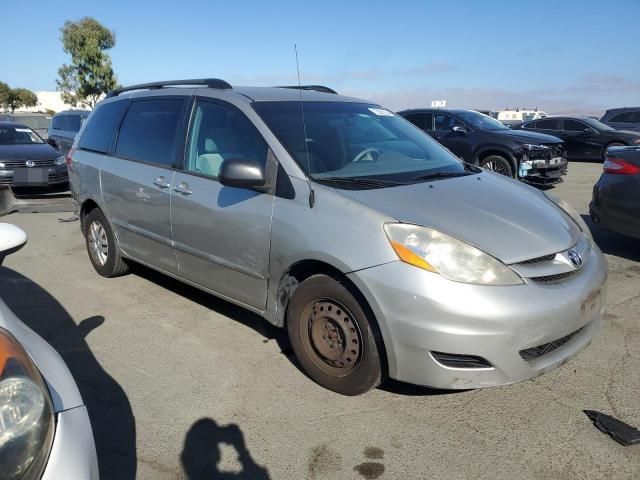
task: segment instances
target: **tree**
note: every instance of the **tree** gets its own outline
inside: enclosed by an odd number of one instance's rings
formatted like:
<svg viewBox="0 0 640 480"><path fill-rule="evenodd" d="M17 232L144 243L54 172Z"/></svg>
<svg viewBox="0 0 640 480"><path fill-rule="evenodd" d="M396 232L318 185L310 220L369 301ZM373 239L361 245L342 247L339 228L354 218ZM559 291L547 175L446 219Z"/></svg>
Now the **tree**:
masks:
<svg viewBox="0 0 640 480"><path fill-rule="evenodd" d="M38 99L36 93L24 88L17 88L13 89L9 88L7 84L0 82L0 107L11 110L12 114L17 108L24 107L35 107L38 103Z"/></svg>
<svg viewBox="0 0 640 480"><path fill-rule="evenodd" d="M63 51L71 56L71 63L62 65L58 71L59 77L56 81L58 90L62 92L62 98L64 102L73 106L82 105L93 109L102 95L117 87L117 81L113 71L110 57L105 51L114 47L116 42L115 33L109 30L93 18L86 17L75 22L67 21L61 30Z"/></svg>

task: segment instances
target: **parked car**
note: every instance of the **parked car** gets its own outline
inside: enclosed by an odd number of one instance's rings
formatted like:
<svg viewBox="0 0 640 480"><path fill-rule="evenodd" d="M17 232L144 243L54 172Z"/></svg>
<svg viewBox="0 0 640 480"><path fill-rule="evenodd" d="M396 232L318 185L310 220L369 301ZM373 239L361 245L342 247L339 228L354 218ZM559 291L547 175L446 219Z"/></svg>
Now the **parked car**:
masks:
<svg viewBox="0 0 640 480"><path fill-rule="evenodd" d="M437 140L453 153L465 161L510 177L518 178L529 184L546 186L562 182L562 176L566 174L567 163L564 157L562 141L552 136L512 130L498 121L478 112L469 110L412 109L397 113Z"/></svg>
<svg viewBox="0 0 640 480"><path fill-rule="evenodd" d="M98 478L98 467L95 446L89 416L73 378L61 357L53 348L18 319L2 300L0 302L0 479L35 479L51 480L58 479L81 480ZM27 241L26 233L14 225L2 223L0 227L0 259L22 247Z"/></svg>
<svg viewBox="0 0 640 480"><path fill-rule="evenodd" d="M640 131L640 107L627 107L623 108L608 109L600 120L602 122L617 130Z"/></svg>
<svg viewBox="0 0 640 480"><path fill-rule="evenodd" d="M234 87L219 79L150 83L112 91L85 122L71 151L70 182L79 210L90 261L99 275L111 277L124 274L136 261L253 311L279 327L286 327L295 354L306 373L322 386L349 396L362 393L378 385L387 375L397 380L447 389L485 387L528 379L560 365L589 343L601 321L608 265L581 218L568 205L533 188L463 162L411 124L385 108L362 100L323 92L282 88Z"/></svg>
<svg viewBox="0 0 640 480"><path fill-rule="evenodd" d="M75 138L83 122L90 112L82 110L69 110L55 114L48 131L48 143L58 149L62 153L66 155L72 146Z"/></svg>
<svg viewBox="0 0 640 480"><path fill-rule="evenodd" d="M0 122L0 185L23 186L49 186L63 184L69 180L64 156L57 150L45 142L30 128L24 125L10 122Z"/></svg>
<svg viewBox="0 0 640 480"><path fill-rule="evenodd" d="M592 220L601 227L636 238L640 240L640 147L616 147L608 151L603 167L603 173L594 187L592 201L589 209Z"/></svg>
<svg viewBox="0 0 640 480"><path fill-rule="evenodd" d="M640 133L621 131L615 130L611 127L589 117L549 117L544 119L524 123L520 126L514 127L524 131L551 134L564 140L568 160L592 160L603 161L607 149L615 146L636 145L640 144Z"/></svg>
<svg viewBox="0 0 640 480"><path fill-rule="evenodd" d="M15 112L13 113L0 113L0 122L10 122L19 123L28 127L35 131L39 136L45 140L47 139L48 129L52 120L52 116L44 113L20 112Z"/></svg>

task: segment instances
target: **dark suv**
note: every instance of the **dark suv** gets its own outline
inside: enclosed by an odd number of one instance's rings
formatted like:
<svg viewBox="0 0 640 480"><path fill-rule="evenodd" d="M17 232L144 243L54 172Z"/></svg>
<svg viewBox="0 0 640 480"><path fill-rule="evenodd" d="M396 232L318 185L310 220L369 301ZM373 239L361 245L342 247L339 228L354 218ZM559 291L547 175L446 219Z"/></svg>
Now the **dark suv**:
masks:
<svg viewBox="0 0 640 480"><path fill-rule="evenodd" d="M441 143L456 155L465 161L505 175L520 179L527 183L538 185L551 185L562 182L562 177L566 172L567 164L562 140L554 136L532 132L515 131L489 116L470 110L410 109L398 113Z"/></svg>

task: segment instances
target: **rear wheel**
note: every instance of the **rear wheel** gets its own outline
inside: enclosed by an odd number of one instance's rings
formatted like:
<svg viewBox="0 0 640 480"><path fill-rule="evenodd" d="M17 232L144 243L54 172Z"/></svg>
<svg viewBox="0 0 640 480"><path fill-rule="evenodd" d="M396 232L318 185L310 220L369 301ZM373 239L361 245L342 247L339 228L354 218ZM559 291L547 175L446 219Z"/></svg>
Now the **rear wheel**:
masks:
<svg viewBox="0 0 640 480"><path fill-rule="evenodd" d="M368 309L360 303L344 284L326 275L314 275L301 283L292 296L287 311L287 326L291 345L302 367L309 377L325 388L346 395L359 395L379 385L383 379L382 344L370 314L365 313Z"/></svg>
<svg viewBox="0 0 640 480"><path fill-rule="evenodd" d="M83 222L85 229L84 233L86 242L86 245L90 260L95 270L101 275L105 277L114 277L126 274L129 270L129 267L119 253L113 232L107 220L102 212L97 207L89 212Z"/></svg>
<svg viewBox="0 0 640 480"><path fill-rule="evenodd" d="M492 155L487 157L480 161L480 166L485 169L510 177L514 176L510 162L506 159L498 155Z"/></svg>

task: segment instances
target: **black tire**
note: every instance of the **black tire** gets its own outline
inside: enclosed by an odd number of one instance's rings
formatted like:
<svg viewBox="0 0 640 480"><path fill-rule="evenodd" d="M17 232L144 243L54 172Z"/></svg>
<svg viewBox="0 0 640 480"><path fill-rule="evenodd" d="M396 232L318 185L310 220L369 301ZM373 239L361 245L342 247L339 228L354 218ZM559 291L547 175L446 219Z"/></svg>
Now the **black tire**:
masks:
<svg viewBox="0 0 640 480"><path fill-rule="evenodd" d="M84 220L84 231L85 241L90 260L95 270L101 275L108 278L120 276L128 273L129 267L119 253L113 232L109 223L103 213L97 207L88 213ZM99 226L104 234L99 236L102 240L101 245L106 246L106 254L103 248L104 262L103 264L95 251L93 244L97 237L92 229Z"/></svg>
<svg viewBox="0 0 640 480"><path fill-rule="evenodd" d="M493 171L512 178L514 177L513 170L510 162L505 158L501 156L497 155L490 155L480 161L480 167L484 168L488 170Z"/></svg>
<svg viewBox="0 0 640 480"><path fill-rule="evenodd" d="M330 390L345 395L358 395L376 387L384 380L383 346L377 326L367 306L357 300L346 284L326 275L319 274L312 276L300 283L289 302L286 319L289 338L297 358L306 374L318 384Z"/></svg>

